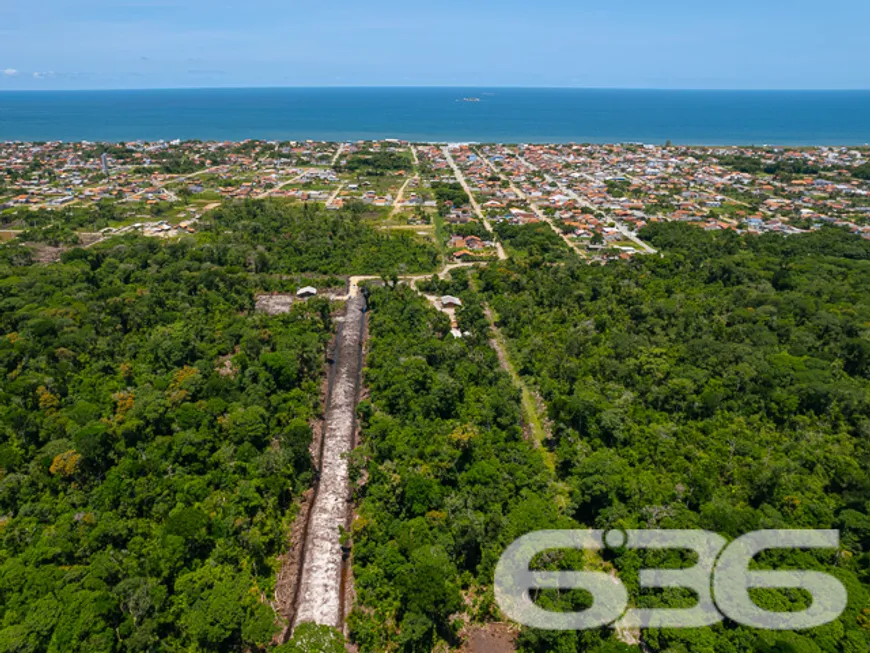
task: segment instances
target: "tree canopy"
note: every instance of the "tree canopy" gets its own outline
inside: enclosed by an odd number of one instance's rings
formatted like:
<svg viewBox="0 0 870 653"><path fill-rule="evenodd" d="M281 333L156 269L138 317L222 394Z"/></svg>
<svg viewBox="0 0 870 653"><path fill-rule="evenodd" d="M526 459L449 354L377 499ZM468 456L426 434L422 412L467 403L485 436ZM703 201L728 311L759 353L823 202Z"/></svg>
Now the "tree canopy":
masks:
<svg viewBox="0 0 870 653"><path fill-rule="evenodd" d="M275 613L260 597L272 593L276 555L286 547L286 525L292 501L314 480L308 450L311 437L308 420L319 412L319 384L325 347L332 331L331 312L326 300L311 300L278 317L253 313L256 278L241 270L213 263L190 243L165 244L132 237L89 250L73 249L57 265L30 265L15 246L3 247L0 280L0 365L3 371L0 413L0 651L232 651L267 645L276 627Z"/></svg>
<svg viewBox="0 0 870 653"><path fill-rule="evenodd" d="M651 226L640 235L665 254L600 266L569 264L554 268L532 268L510 262L481 271L481 287L498 315L518 371L541 391L555 429L548 446L555 456L557 476L567 489L566 517L588 528L703 528L731 538L763 528L829 528L841 531L841 551L772 553L759 557L760 565L823 569L839 578L849 590L849 608L835 623L806 632L783 634L751 631L731 624L700 630L645 632L648 650L726 651L753 650L863 651L870 641L866 608L870 595L870 364L870 296L865 282L870 274L870 243L835 229L790 238L709 233L684 225L669 223ZM630 587L641 563L662 563L668 557L616 551L611 563ZM755 597L767 609L802 609L808 599L797 592L770 590ZM640 606L678 606L681 595L667 592L639 596ZM553 634L526 633L523 650L551 651Z"/></svg>
<svg viewBox="0 0 870 653"><path fill-rule="evenodd" d="M438 253L432 244L407 233L388 233L377 230L351 211L332 212L310 204L296 205L281 201L248 200L244 202L226 204L203 217L203 238L215 246L209 250L221 260L243 261L250 270L260 272L310 272L352 274L379 274L387 272L409 273L433 271L438 263Z"/></svg>

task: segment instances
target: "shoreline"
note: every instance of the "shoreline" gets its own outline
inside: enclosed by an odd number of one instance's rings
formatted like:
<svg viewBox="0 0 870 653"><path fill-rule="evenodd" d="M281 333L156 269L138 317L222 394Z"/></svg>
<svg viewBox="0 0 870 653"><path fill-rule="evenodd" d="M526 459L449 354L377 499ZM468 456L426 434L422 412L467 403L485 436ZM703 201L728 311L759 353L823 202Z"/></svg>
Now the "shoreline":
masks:
<svg viewBox="0 0 870 653"><path fill-rule="evenodd" d="M12 144L35 145L43 144L96 145L116 145L120 143L136 143L141 145L182 144L200 142L207 145L228 143L237 144L249 142L272 143L302 143L309 142L327 144L366 143L399 143L417 146L446 147L465 146L488 146L511 147L531 145L600 145L650 147L666 147L669 141L671 146L685 148L792 148L808 150L830 148L870 148L870 140L859 142L766 142L762 143L738 142L685 142L674 139L642 140L575 138L484 140L452 139L433 140L394 136L375 136L368 134L340 138L315 136L271 137L253 135L240 138L212 138L167 136L150 138L138 137L92 139L4 138L0 133L0 144Z"/></svg>

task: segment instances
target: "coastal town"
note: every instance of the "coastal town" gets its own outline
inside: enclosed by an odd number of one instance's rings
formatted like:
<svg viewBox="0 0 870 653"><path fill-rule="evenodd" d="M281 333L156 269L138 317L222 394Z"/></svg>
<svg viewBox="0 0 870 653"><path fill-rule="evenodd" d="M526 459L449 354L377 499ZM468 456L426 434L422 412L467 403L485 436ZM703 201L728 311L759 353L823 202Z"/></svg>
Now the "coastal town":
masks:
<svg viewBox="0 0 870 653"><path fill-rule="evenodd" d="M870 653L870 66L866 65L870 1L781 2L270 2L5 0L0 10L0 653Z"/></svg>
<svg viewBox="0 0 870 653"><path fill-rule="evenodd" d="M663 221L689 222L700 229L788 235L833 226L870 239L870 149L857 147L699 147L641 144L419 144L396 140L343 142L272 142L251 140L236 142L0 143L0 237L57 246L93 243L111 236L133 232L164 238L196 233L200 218L226 202L271 198L281 201L322 204L327 210L346 210L384 230L404 230L434 243L452 261L486 261L513 255L562 257L575 254L595 263L655 252L638 234L649 223Z"/></svg>

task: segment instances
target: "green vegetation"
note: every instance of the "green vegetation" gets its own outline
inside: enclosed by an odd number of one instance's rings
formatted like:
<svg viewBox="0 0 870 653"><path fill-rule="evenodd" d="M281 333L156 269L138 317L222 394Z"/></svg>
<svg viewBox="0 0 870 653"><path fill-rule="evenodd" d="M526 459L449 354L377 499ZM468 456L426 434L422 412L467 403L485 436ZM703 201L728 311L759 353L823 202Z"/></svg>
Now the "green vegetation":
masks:
<svg viewBox="0 0 870 653"><path fill-rule="evenodd" d="M717 158L720 164L748 174L756 175L762 172L773 175L780 176L805 175L815 175L819 173L820 169L800 159L779 160L775 162L766 162L758 158L744 155L727 155Z"/></svg>
<svg viewBox="0 0 870 653"><path fill-rule="evenodd" d="M90 230L94 231L107 227L127 218L130 213L130 207L125 207L110 200L103 200L91 206L75 206L56 209L44 209L17 208L0 213L0 226L7 228L34 228L56 226L77 230Z"/></svg>
<svg viewBox="0 0 870 653"><path fill-rule="evenodd" d="M870 163L866 163L856 167L852 170L852 174L855 178L866 180L870 180Z"/></svg>
<svg viewBox="0 0 870 653"><path fill-rule="evenodd" d="M457 235L465 237L470 236L475 236L485 240L491 240L493 237L486 229L480 221L472 221L464 224L456 224L449 227L451 235Z"/></svg>
<svg viewBox="0 0 870 653"><path fill-rule="evenodd" d="M208 256L219 262L243 266L254 272L282 272L292 271L355 274L408 273L433 271L438 264L438 252L430 242L402 232L386 233L364 223L354 210L335 212L310 204L299 205L277 200L249 200L241 203L226 204L204 216L200 224L203 239L211 244Z"/></svg>
<svg viewBox="0 0 870 653"><path fill-rule="evenodd" d="M627 180L606 180L605 183L610 195L615 198L622 198L626 196L631 185L631 182Z"/></svg>
<svg viewBox="0 0 870 653"><path fill-rule="evenodd" d="M267 645L276 627L274 613L262 597L271 595L276 556L284 547L292 502L312 481L309 420L319 411L319 379L332 326L329 305L323 300L308 301L278 318L252 313L256 278L233 266L217 264L189 241L165 244L142 238L125 238L89 250L73 249L56 265L30 266L24 248L9 244L1 250L0 364L3 372L0 411L0 651L239 651Z"/></svg>
<svg viewBox="0 0 870 653"><path fill-rule="evenodd" d="M344 636L335 629L328 626L318 625L311 623L303 623L296 627L292 637L287 644L277 647L274 653L345 653Z"/></svg>
<svg viewBox="0 0 870 653"><path fill-rule="evenodd" d="M801 160L789 160L785 161L779 161L764 167L764 171L769 174L773 174L781 177L791 175L815 175L819 173L820 169Z"/></svg>
<svg viewBox="0 0 870 653"><path fill-rule="evenodd" d="M411 169L413 166L413 162L408 152L377 151L379 152L363 152L355 154L348 159L344 168L347 172L358 173L364 173L370 175L381 175L388 172Z"/></svg>
<svg viewBox="0 0 870 653"><path fill-rule="evenodd" d="M26 229L21 232L18 236L21 242L36 243L44 243L52 246L71 245L75 245L79 244L79 239L75 232L67 226L58 224L51 224L51 225Z"/></svg>
<svg viewBox="0 0 870 653"><path fill-rule="evenodd" d="M203 166L186 156L176 155L164 158L161 162L160 167L161 172L168 174L176 174L180 175L189 174L197 171Z"/></svg>
<svg viewBox="0 0 870 653"><path fill-rule="evenodd" d="M342 540L352 545L357 606L350 615L350 634L362 652L423 653L459 644L460 613L474 622L501 619L490 588L494 566L507 545L523 533L548 528L704 528L731 538L761 528L837 528L843 534L840 552L773 551L758 557L759 566L817 568L835 574L849 590L849 609L829 626L796 633L753 631L727 622L707 629L643 632L646 650L683 653L762 652L866 653L870 638L870 242L833 228L790 238L711 233L676 223L653 224L640 235L664 254L596 266L581 262L546 224L500 224L495 227L512 260L418 282L421 292L459 295L458 326L467 336L452 338L450 320L407 286L394 284L372 290L365 381L370 396L359 407L363 443L351 456L358 518ZM335 306L314 298L275 318L253 312L256 292L292 288L313 275L430 273L440 265L438 249L403 230L379 231L363 221L361 202L337 212L280 200L251 200L223 205L200 219L198 234L166 242L130 236L64 252L60 264L35 265L30 250L14 242L0 247L0 652L259 651L341 653L344 639L336 629L305 624L282 647L269 644L278 627L269 600L297 498L313 483L309 422L319 413L321 374ZM554 551L539 563L549 569L595 568L619 573L637 607L687 606L692 597L678 591L638 592L638 568L687 565L686 554L616 550L597 557ZM3 214L4 224L24 226L28 240L61 245L74 243L74 231L128 219L129 206L101 202L94 206ZM611 631L547 632L525 629L518 638L519 653L632 652ZM411 165L404 153L370 152L350 158L358 169L380 174ZM758 592L756 599L767 609L803 609L808 595L794 590ZM583 593L546 591L537 596L542 606L567 610L589 607ZM440 210L469 201L459 183L432 185ZM439 218L435 227L442 244L451 233L488 237L479 223L446 227ZM722 164L768 171L762 159L733 156ZM789 161L769 174L812 174ZM484 306L489 305L500 328L493 334ZM341 285L334 275L318 287Z"/></svg>
<svg viewBox="0 0 870 653"><path fill-rule="evenodd" d="M430 652L438 639L456 643L456 627L450 616L461 609L464 595L470 602L470 611L482 619L492 612L491 580L494 566L504 548L519 535L533 529L556 526L559 522L549 491L547 471L539 451L522 438L520 396L486 341L486 320L473 300L459 315L460 329L472 331L472 338L454 339L449 334L450 322L407 287L377 289L370 297L370 348L365 376L371 397L359 407L363 423L363 445L356 451L357 466L367 472L367 481L359 490L359 517L352 530L356 587L360 606L351 616L352 636L364 652L384 651L397 645L403 651Z"/></svg>
<svg viewBox="0 0 870 653"><path fill-rule="evenodd" d="M443 214L448 213L448 202L454 207L460 207L469 203L469 198L462 185L457 182L448 183L446 182L437 182L432 184L431 188L435 195L436 200L438 204L438 210Z"/></svg>
<svg viewBox="0 0 870 653"><path fill-rule="evenodd" d="M718 161L720 165L726 166L747 174L757 174L761 172L764 163L759 158L743 155L727 155L718 157Z"/></svg>
<svg viewBox="0 0 870 653"><path fill-rule="evenodd" d="M536 269L512 263L480 271L481 288L497 312L518 371L538 387L549 408L557 473L571 496L564 515L587 528L703 528L731 537L763 528L840 528L841 552L772 552L759 557L760 565L823 569L837 576L849 590L850 606L836 623L797 634L754 631L728 624L705 629L644 632L644 641L651 651L866 651L870 640L866 607L870 601L870 317L870 244L837 229L797 237L742 237L726 232L713 234L674 223L650 226L640 235L666 254L601 267L578 264ZM635 586L638 566L681 564L682 556L615 551L611 562L630 589ZM522 651L584 650L584 634L529 632L522 635ZM806 608L807 596L794 591L771 591L755 596L765 608L790 610ZM673 592L637 594L638 606L680 606L685 596ZM548 593L544 598L563 609L578 605L573 595Z"/></svg>
<svg viewBox="0 0 870 653"><path fill-rule="evenodd" d="M543 262L554 262L569 259L573 254L565 243L546 223L536 223L521 225L512 225L502 221L495 224L496 232L501 240L514 256L532 261Z"/></svg>
<svg viewBox="0 0 870 653"><path fill-rule="evenodd" d="M0 248L0 299L2 303L0 353L5 378L0 389L0 580L0 651L229 651L263 649L276 629L274 613L264 598L271 595L277 554L284 549L293 500L314 481L308 451L311 435L307 422L319 412L319 381L325 345L332 331L331 310L326 300L311 300L280 317L253 314L253 293L298 282L300 273L428 271L438 264L437 250L405 234L387 236L362 223L354 212L328 213L316 207L276 201L249 201L225 206L205 218L201 234L166 243L132 236L115 238L89 250L72 249L54 266L33 265L29 249L13 243ZM31 240L67 242L71 225L116 218L114 205L102 203L85 209L26 213ZM315 638L326 652L335 648L331 635L304 631L284 648L309 651Z"/></svg>

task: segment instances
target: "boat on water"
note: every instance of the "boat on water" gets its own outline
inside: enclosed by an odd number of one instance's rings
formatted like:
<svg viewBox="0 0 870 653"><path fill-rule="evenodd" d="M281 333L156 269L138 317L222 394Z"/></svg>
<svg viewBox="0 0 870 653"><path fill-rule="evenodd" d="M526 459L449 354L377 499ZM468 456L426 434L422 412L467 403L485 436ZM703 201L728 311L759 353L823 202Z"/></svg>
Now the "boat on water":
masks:
<svg viewBox="0 0 870 653"><path fill-rule="evenodd" d="M474 97L466 97L468 98L463 98L463 101L466 102L480 102L480 98Z"/></svg>

